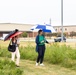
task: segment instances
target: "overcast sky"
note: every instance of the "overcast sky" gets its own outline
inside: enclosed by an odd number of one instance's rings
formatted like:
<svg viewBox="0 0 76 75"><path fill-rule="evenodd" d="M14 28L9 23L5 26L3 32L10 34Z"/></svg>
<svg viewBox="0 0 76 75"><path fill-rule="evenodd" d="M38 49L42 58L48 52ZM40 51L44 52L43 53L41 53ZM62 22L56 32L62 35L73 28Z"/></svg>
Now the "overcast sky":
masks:
<svg viewBox="0 0 76 75"><path fill-rule="evenodd" d="M25 23L30 24L39 24L48 23L46 24L50 23L49 20L50 22L50 17L51 19L51 24L54 25L61 25L61 0L0 0L0 23L20 23L27 24ZM76 25L76 0L62 0L64 1L63 5L64 3L64 25Z"/></svg>

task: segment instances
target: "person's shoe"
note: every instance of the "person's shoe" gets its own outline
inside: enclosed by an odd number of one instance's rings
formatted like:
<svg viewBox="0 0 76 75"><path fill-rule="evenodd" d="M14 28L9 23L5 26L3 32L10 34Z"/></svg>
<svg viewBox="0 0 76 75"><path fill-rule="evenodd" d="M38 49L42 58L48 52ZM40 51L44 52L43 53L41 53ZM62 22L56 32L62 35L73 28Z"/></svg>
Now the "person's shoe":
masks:
<svg viewBox="0 0 76 75"><path fill-rule="evenodd" d="M38 66L38 63L36 63L36 66Z"/></svg>
<svg viewBox="0 0 76 75"><path fill-rule="evenodd" d="M41 62L40 66L44 66L43 62L42 64Z"/></svg>
<svg viewBox="0 0 76 75"><path fill-rule="evenodd" d="M16 65L16 67L21 67L18 65Z"/></svg>

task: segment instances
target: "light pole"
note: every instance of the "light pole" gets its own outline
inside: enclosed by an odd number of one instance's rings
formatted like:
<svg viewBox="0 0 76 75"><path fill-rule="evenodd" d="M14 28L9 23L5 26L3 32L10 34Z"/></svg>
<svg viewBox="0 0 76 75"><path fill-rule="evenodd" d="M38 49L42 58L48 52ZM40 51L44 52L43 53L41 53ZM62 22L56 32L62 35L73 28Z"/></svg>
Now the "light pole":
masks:
<svg viewBox="0 0 76 75"><path fill-rule="evenodd" d="M62 32L61 33L62 41L63 43L63 0L61 0L61 24Z"/></svg>
<svg viewBox="0 0 76 75"><path fill-rule="evenodd" d="M51 24L51 17L50 19L50 26Z"/></svg>

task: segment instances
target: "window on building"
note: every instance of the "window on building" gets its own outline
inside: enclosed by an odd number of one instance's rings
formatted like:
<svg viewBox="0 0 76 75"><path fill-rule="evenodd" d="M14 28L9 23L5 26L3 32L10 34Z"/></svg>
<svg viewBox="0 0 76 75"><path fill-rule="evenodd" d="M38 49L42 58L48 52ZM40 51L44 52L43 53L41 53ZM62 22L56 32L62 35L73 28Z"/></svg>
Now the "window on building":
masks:
<svg viewBox="0 0 76 75"><path fill-rule="evenodd" d="M62 28L59 29L62 31Z"/></svg>
<svg viewBox="0 0 76 75"><path fill-rule="evenodd" d="M58 30L56 29L55 29L56 31Z"/></svg>
<svg viewBox="0 0 76 75"><path fill-rule="evenodd" d="M65 31L67 31L67 28L65 28Z"/></svg>

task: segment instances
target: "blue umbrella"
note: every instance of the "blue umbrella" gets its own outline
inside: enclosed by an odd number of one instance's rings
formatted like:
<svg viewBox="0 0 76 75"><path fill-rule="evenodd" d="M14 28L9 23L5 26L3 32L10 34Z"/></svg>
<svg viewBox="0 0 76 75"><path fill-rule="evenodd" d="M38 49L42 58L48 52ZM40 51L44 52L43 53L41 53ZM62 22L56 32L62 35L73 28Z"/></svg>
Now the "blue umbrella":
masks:
<svg viewBox="0 0 76 75"><path fill-rule="evenodd" d="M42 32L51 32L52 33L57 32L55 30L51 25L47 24L42 25L39 24L35 25L35 26L31 28L31 30L36 31L40 30L40 29L44 31Z"/></svg>

